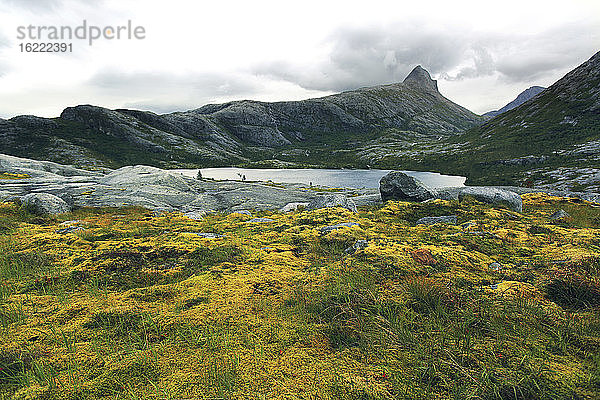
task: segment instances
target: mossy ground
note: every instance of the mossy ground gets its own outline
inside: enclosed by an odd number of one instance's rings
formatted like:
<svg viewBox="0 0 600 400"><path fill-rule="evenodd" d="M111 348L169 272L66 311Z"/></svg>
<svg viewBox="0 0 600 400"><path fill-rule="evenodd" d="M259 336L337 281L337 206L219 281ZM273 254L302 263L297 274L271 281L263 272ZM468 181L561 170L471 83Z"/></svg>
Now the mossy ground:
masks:
<svg viewBox="0 0 600 400"><path fill-rule="evenodd" d="M584 202L533 194L524 196L524 215L473 203L439 201L423 204L388 202L383 208L362 209L357 215L339 208L289 214L261 213L274 222L248 223L251 216L215 214L196 222L176 213L156 216L140 208L82 209L57 218L32 216L11 204L0 204L0 398L237 399L358 399L422 398L485 399L571 399L600 397L600 208ZM414 226L420 216L456 214L461 225ZM360 224L321 235L318 228L351 220ZM368 239L368 247L351 255L343 251L359 239ZM554 224L548 217L561 207L573 217ZM217 239L204 239L193 232L211 232L225 236ZM500 263L501 269L488 267L493 262Z"/></svg>

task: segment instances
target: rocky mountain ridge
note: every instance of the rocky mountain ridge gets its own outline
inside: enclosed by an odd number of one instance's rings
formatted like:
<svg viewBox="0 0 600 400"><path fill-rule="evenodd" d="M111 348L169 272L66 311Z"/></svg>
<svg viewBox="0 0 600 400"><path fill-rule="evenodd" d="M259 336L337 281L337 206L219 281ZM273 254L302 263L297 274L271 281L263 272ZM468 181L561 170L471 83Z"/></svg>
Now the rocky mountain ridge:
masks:
<svg viewBox="0 0 600 400"><path fill-rule="evenodd" d="M209 104L198 109L161 115L145 111L121 109L113 110L87 105L66 108L59 118L48 119L31 116L22 116L0 121L0 152L12 155L82 165L100 165L114 167L139 163L161 166L203 166L232 165L269 158L274 149L295 149L326 144L343 147L353 140L370 140L390 131L401 132L405 136L416 134L432 140L452 136L483 122L482 118L445 98L437 89L437 84L423 68L418 66L400 83L368 87L314 99L268 103L250 100L234 101L222 104Z"/></svg>
<svg viewBox="0 0 600 400"><path fill-rule="evenodd" d="M596 192L600 191L600 159L598 155L600 139L600 51L533 98L519 106L500 115L454 139L449 139L447 144L454 147L453 153L441 156L431 155L428 160L433 169L448 173L451 169L454 173L468 175L470 184L517 184L536 187L550 187L562 190L584 190Z"/></svg>

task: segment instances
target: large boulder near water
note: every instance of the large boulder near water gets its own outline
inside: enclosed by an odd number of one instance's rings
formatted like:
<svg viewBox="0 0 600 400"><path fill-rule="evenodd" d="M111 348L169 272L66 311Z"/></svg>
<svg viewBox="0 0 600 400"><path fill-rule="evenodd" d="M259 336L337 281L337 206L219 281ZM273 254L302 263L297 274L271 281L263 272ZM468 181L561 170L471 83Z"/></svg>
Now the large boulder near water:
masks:
<svg viewBox="0 0 600 400"><path fill-rule="evenodd" d="M50 215L66 213L71 211L71 206L59 197L46 193L32 193L23 197L21 201L27 210L32 213L38 215Z"/></svg>
<svg viewBox="0 0 600 400"><path fill-rule="evenodd" d="M437 191L428 187L418 179L399 171L392 171L380 179L380 191L382 201L392 200L409 201L423 201L435 198L437 197Z"/></svg>
<svg viewBox="0 0 600 400"><path fill-rule="evenodd" d="M508 190L485 187L468 187L461 190L458 195L459 201L463 201L468 198L471 198L481 202L493 205L499 205L507 207L512 210L521 213L522 211L522 199L518 194Z"/></svg>
<svg viewBox="0 0 600 400"><path fill-rule="evenodd" d="M340 207L345 208L353 212L357 212L357 209L355 203L342 194L329 194L325 195L317 196L308 203L307 210L313 210L322 208L333 207Z"/></svg>

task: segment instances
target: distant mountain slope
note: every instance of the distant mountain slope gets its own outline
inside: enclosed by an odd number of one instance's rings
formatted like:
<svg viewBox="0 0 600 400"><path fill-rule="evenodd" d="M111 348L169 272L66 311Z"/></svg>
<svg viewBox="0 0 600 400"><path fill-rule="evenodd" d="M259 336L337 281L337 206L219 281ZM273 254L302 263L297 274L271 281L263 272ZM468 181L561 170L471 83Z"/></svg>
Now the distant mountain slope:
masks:
<svg viewBox="0 0 600 400"><path fill-rule="evenodd" d="M517 98L498 110L485 113L483 116L492 118L503 113L519 106L537 95L542 92L546 88L539 86L533 86L518 94Z"/></svg>
<svg viewBox="0 0 600 400"><path fill-rule="evenodd" d="M452 153L441 156L432 154L422 163L438 170L451 171L469 176L469 183L544 185L554 183L566 188L576 188L600 191L600 51L529 101L492 119L480 126L473 128L460 137L450 139L445 143L455 149Z"/></svg>
<svg viewBox="0 0 600 400"><path fill-rule="evenodd" d="M599 52L530 101L514 109L504 113L482 125L471 130L468 137L483 145L488 149L498 151L502 150L509 153L538 152L563 148L568 145L596 138L600 133L600 52Z"/></svg>
<svg viewBox="0 0 600 400"><path fill-rule="evenodd" d="M66 108L59 118L47 119L30 116L22 116L0 121L0 153L72 164L117 166L135 163L142 163L161 166L206 166L239 164L248 161L272 158L277 149L328 148L345 148L357 141L366 142L392 131L406 137L417 134L425 141L452 136L483 122L483 118L452 102L439 93L436 83L424 69L418 66L400 83L364 88L316 99L270 103L246 100L207 105L195 110L161 115L139 110L113 110L87 105Z"/></svg>

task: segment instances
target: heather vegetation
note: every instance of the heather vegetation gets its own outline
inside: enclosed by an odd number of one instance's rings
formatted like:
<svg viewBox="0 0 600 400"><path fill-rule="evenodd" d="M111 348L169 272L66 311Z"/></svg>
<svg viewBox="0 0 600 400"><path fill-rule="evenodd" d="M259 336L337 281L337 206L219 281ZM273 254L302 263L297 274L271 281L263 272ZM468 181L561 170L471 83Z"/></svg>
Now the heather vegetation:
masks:
<svg viewBox="0 0 600 400"><path fill-rule="evenodd" d="M524 195L524 214L476 203L437 200L426 203L391 202L354 213L340 208L289 213L259 212L260 222L245 214L209 214L197 221L177 213L155 214L143 208L86 208L55 217L38 217L11 203L0 203L0 398L15 399L176 399L180 398L293 399L591 399L600 397L600 211L593 203L538 194ZM458 225L414 225L418 217L456 214ZM570 215L556 222L548 217L561 208ZM321 228L344 222L359 224L323 232ZM360 239L369 245L354 251L347 250Z"/></svg>

